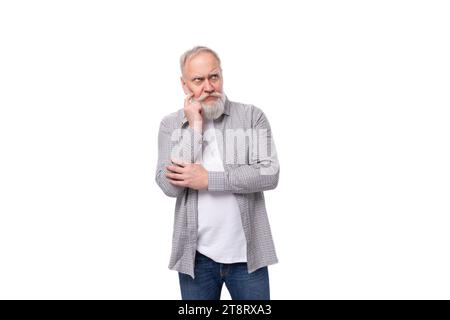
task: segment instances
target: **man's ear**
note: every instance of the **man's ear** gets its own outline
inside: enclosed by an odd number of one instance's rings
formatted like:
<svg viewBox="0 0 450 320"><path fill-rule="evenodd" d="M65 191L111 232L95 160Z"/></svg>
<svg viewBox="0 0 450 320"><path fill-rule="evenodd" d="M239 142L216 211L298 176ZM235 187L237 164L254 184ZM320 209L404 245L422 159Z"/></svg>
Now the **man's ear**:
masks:
<svg viewBox="0 0 450 320"><path fill-rule="evenodd" d="M183 77L180 77L181 84L184 92L187 96L188 95L192 93L190 89L189 89L187 85L183 79Z"/></svg>

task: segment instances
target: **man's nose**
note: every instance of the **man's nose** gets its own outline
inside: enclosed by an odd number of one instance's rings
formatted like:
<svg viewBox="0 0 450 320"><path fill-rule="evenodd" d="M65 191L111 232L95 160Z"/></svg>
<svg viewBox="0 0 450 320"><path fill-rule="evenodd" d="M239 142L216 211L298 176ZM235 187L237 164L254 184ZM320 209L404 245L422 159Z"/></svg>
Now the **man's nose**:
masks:
<svg viewBox="0 0 450 320"><path fill-rule="evenodd" d="M213 92L214 92L214 88L211 84L208 79L205 79L203 91L204 91L209 94Z"/></svg>

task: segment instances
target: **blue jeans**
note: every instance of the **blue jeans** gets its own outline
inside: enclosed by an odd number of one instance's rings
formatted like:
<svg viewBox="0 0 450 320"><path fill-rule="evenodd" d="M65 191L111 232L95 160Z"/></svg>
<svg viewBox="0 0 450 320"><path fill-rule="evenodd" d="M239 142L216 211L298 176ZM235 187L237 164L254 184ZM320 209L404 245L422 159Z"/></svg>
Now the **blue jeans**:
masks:
<svg viewBox="0 0 450 320"><path fill-rule="evenodd" d="M183 273L178 273L182 298L184 300L220 300L222 287L224 282L233 300L270 300L269 278L267 265L249 274L246 262L228 264L218 263L197 251L196 254L194 271L195 275L195 279L188 275Z"/></svg>

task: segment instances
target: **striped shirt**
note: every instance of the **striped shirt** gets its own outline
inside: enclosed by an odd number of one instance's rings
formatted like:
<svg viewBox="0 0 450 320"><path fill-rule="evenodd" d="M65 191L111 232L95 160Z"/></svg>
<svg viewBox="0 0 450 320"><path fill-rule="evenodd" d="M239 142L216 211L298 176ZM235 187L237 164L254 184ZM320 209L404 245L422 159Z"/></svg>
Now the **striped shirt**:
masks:
<svg viewBox="0 0 450 320"><path fill-rule="evenodd" d="M278 185L279 175L279 164L269 122L262 110L252 105L233 102L226 98L223 115L214 121L219 151L223 161L224 171L208 171L208 191L224 191L231 192L235 195L240 211L242 223L247 244L247 268L250 273L264 266L278 263L266 209L263 191L274 189ZM172 185L165 175L167 166L172 164L171 157L189 163L201 163L198 158L202 155L203 134L191 128L184 114L182 109L165 116L161 121L158 136L158 158L155 181L167 196L176 198L171 255L168 268L194 277L194 268L198 231L198 190Z"/></svg>

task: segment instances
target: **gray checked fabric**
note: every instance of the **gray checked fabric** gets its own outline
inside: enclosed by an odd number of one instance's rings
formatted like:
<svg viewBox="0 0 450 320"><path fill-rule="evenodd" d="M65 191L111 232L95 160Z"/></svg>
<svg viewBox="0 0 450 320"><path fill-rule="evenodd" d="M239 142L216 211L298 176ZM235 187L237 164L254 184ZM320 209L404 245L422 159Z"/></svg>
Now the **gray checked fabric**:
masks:
<svg viewBox="0 0 450 320"><path fill-rule="evenodd" d="M224 114L214 121L219 149L225 171L208 171L208 191L228 191L234 193L240 209L242 222L247 244L247 254L248 272L250 273L261 267L278 262L265 205L265 201L263 191L273 189L277 186L279 178L279 164L269 123L264 113L256 106L229 101L226 97ZM158 160L155 181L167 196L176 198L171 256L168 268L190 275L194 279L194 263L197 241L197 211L198 191L190 188L185 188L172 185L165 176L167 166L172 164L171 159L174 158L189 163L198 163L202 154L203 134L190 128L182 108L163 118L160 124L158 139ZM242 133L247 133L244 140Z"/></svg>

